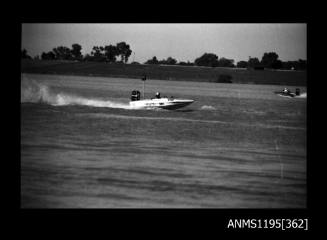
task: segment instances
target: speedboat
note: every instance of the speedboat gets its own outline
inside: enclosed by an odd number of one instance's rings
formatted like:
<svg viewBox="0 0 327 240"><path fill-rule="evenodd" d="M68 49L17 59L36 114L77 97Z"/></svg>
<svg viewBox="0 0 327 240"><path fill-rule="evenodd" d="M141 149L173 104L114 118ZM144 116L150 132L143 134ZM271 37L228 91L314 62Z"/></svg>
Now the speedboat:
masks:
<svg viewBox="0 0 327 240"><path fill-rule="evenodd" d="M283 97L295 97L300 95L300 90L298 87L295 92L295 93L292 92L288 89L286 88L282 91L273 92L276 94Z"/></svg>
<svg viewBox="0 0 327 240"><path fill-rule="evenodd" d="M131 96L130 106L133 108L142 109L164 109L173 110L181 108L186 106L189 105L194 102L194 100L186 99L180 99L172 97L168 98L169 97L160 97L160 93L158 91L155 98L147 99L145 99L145 90L144 92L145 87L145 83L146 77L142 77L143 85L143 99L141 99L140 95L140 91L136 90L133 90Z"/></svg>
<svg viewBox="0 0 327 240"><path fill-rule="evenodd" d="M194 102L194 100L186 99L179 99L171 97L172 98L165 97L161 98L141 99L143 100L137 99L133 99L133 97L132 97L130 102L130 106L134 107L132 108L157 109L155 108L164 109L173 110L181 108L186 106ZM137 92L139 91L134 90L132 93L136 91Z"/></svg>

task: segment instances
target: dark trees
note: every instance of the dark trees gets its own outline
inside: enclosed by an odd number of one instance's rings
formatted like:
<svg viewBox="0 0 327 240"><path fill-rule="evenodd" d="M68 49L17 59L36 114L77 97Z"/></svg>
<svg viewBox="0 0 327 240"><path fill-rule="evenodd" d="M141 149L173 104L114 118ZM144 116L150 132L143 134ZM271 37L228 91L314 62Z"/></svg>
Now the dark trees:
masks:
<svg viewBox="0 0 327 240"><path fill-rule="evenodd" d="M79 61L83 59L83 56L81 52L82 46L76 43L74 44L73 44L71 49L67 47L63 46L58 46L60 47L53 48L53 50L46 53L47 52L43 52L41 55L41 59L44 60L79 60Z"/></svg>
<svg viewBox="0 0 327 240"><path fill-rule="evenodd" d="M235 67L234 62L234 60L233 59L221 58L218 60L218 66L221 67Z"/></svg>
<svg viewBox="0 0 327 240"><path fill-rule="evenodd" d="M91 58L88 58L92 61L101 62L105 62L106 60L105 51L104 47L100 46L101 47L97 46L94 46L92 49L91 54Z"/></svg>
<svg viewBox="0 0 327 240"><path fill-rule="evenodd" d="M112 45L109 45L104 47L106 60L108 62L116 62L116 55L117 57L119 53L117 47L116 47Z"/></svg>
<svg viewBox="0 0 327 240"><path fill-rule="evenodd" d="M171 65L175 65L177 62L177 60L171 57L168 57L165 61L164 59L160 61L159 60L159 64Z"/></svg>
<svg viewBox="0 0 327 240"><path fill-rule="evenodd" d="M270 52L268 53L264 53L263 57L262 58L261 63L265 68L269 68L278 69L282 67L282 64L280 60L278 60L278 54L274 52Z"/></svg>
<svg viewBox="0 0 327 240"><path fill-rule="evenodd" d="M128 59L132 52L129 45L124 42L120 42L116 46L110 45L104 46L94 46L92 49L91 55L86 55L84 59L86 61L108 62L116 62L116 57L119 56L121 57L121 62L127 63Z"/></svg>
<svg viewBox="0 0 327 240"><path fill-rule="evenodd" d="M146 61L145 64L159 64L159 62L156 57L155 55L153 58Z"/></svg>
<svg viewBox="0 0 327 240"><path fill-rule="evenodd" d="M72 60L71 49L67 48L69 47L62 46L58 46L60 47L53 48L53 50L52 50L55 55L55 59L60 60Z"/></svg>
<svg viewBox="0 0 327 240"><path fill-rule="evenodd" d="M182 62L184 61L177 63L182 66L194 66L194 63L192 63L188 61L189 62Z"/></svg>
<svg viewBox="0 0 327 240"><path fill-rule="evenodd" d="M247 68L248 66L248 62L244 61L241 61L237 62L237 67L240 68Z"/></svg>
<svg viewBox="0 0 327 240"><path fill-rule="evenodd" d="M43 60L55 60L56 58L55 54L51 51L47 53L43 52L42 51L41 58Z"/></svg>
<svg viewBox="0 0 327 240"><path fill-rule="evenodd" d="M117 50L117 54L121 56L121 62L122 60L125 64L128 60L128 59L132 52L132 50L131 50L129 45L124 42L120 42L119 44L118 42L116 46Z"/></svg>
<svg viewBox="0 0 327 240"><path fill-rule="evenodd" d="M307 61L305 60L300 59L297 61L292 61L282 62L282 69L293 70L306 70L307 68Z"/></svg>
<svg viewBox="0 0 327 240"><path fill-rule="evenodd" d="M202 56L196 59L195 60L195 65L200 66L217 67L218 65L218 56L212 53L204 53Z"/></svg>
<svg viewBox="0 0 327 240"><path fill-rule="evenodd" d="M24 59L32 59L32 57L27 54L27 50L25 49L24 48L21 52L21 58Z"/></svg>
<svg viewBox="0 0 327 240"><path fill-rule="evenodd" d="M261 64L260 63L259 59L255 57L253 58L249 57L249 59L247 63L248 63L248 67L253 68L257 67Z"/></svg>
<svg viewBox="0 0 327 240"><path fill-rule="evenodd" d="M72 59L76 60L80 60L79 61L83 59L83 56L81 52L82 46L76 43L72 45L71 53L72 57Z"/></svg>

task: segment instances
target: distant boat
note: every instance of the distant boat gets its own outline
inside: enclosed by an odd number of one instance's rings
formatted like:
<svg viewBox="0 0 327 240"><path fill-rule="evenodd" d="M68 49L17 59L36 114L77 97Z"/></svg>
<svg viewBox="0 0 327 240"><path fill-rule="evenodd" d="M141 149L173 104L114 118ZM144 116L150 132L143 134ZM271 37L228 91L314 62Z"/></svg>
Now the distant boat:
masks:
<svg viewBox="0 0 327 240"><path fill-rule="evenodd" d="M292 97L300 96L300 90L298 87L295 92L296 93L291 92L289 89L285 88L284 89L283 91L279 91L273 92L276 94L283 97L289 97L294 98Z"/></svg>
<svg viewBox="0 0 327 240"><path fill-rule="evenodd" d="M143 83L143 99L141 99L139 90L133 90L131 96L130 106L134 108L147 109L162 109L175 110L186 106L189 105L194 102L194 100L186 99L180 99L172 97L168 98L169 97L160 97L160 93L158 91L155 98L147 99L145 99L145 83L146 77L142 77Z"/></svg>

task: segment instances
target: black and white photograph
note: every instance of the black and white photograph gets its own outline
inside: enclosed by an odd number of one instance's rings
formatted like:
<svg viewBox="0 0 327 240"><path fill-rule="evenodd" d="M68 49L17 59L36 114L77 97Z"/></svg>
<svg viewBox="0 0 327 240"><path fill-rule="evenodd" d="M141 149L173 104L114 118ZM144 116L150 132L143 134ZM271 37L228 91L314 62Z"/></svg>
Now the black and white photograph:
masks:
<svg viewBox="0 0 327 240"><path fill-rule="evenodd" d="M20 138L20 207L24 209L150 209L307 209L307 23L21 23Z"/></svg>

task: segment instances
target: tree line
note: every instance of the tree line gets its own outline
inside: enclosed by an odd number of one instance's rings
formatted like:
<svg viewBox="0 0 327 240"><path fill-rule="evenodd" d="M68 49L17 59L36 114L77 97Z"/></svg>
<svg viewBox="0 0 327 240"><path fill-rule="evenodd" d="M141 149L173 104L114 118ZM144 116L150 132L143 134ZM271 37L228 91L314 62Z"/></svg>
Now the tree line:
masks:
<svg viewBox="0 0 327 240"><path fill-rule="evenodd" d="M129 45L124 42L120 42L115 45L97 46L93 46L91 53L83 55L81 51L82 50L82 46L76 43L69 48L65 46L59 46L55 48L48 52L42 52L41 57L41 60L62 60L83 61L106 62L117 62L117 57L120 57L120 62L127 63L128 60L132 52ZM26 49L22 49L21 58L26 59L32 59L27 53ZM37 55L34 59L40 59Z"/></svg>
<svg viewBox="0 0 327 240"><path fill-rule="evenodd" d="M219 67L257 69L274 69L305 70L307 67L307 61L300 59L297 61L290 61L284 62L280 60L278 54L274 52L265 52L260 60L255 57L251 58L251 55L247 61L240 61L235 64L233 59L224 58L224 57L219 58L215 53L205 53L201 56L197 58L192 62L189 61L185 62L182 61L178 62L175 58L169 57L166 59L158 60L156 56L155 56L143 63L145 64L155 64L191 66ZM115 45L97 46L93 46L91 53L83 55L81 52L82 46L76 43L69 48L65 46L60 46L52 49L52 51L46 52L42 52L41 57L41 60L62 60L85 61L97 62L122 63L127 63L132 53L130 46L125 42L120 42ZM23 49L21 53L21 58L26 59L33 59L27 53L26 49ZM137 62L133 62L130 64L140 64ZM37 55L34 59L40 59ZM120 56L120 60L116 59Z"/></svg>
<svg viewBox="0 0 327 240"><path fill-rule="evenodd" d="M306 70L307 68L307 61L305 60L300 59L297 61L281 61L279 58L278 54L274 52L269 52L263 54L261 61L258 58L254 57L249 57L248 61L239 61L236 66L239 68L245 68L262 69L266 68L271 69L275 69L296 70Z"/></svg>
<svg viewBox="0 0 327 240"><path fill-rule="evenodd" d="M298 61L290 61L284 62L280 60L278 54L274 52L269 52L263 54L261 61L257 58L249 57L248 61L240 61L235 64L233 59L229 59L224 57L220 58L214 53L205 53L201 56L195 59L194 63L189 62L179 62L178 65L193 66L218 67L236 68L259 69L279 69L300 70L304 70L307 68L307 64L306 60L299 59ZM155 55L153 58L146 61L145 64L158 64L175 65L177 64L177 60L170 57L159 61Z"/></svg>

